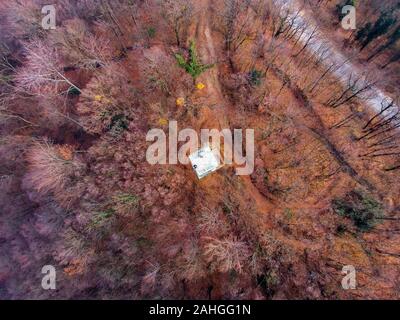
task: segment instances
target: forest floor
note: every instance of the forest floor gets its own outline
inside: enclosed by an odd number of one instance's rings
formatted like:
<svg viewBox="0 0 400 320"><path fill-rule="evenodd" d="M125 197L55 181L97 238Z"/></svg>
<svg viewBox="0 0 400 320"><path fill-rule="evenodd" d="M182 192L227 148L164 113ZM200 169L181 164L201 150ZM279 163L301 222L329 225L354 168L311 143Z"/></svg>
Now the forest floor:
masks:
<svg viewBox="0 0 400 320"><path fill-rule="evenodd" d="M389 290L389 283L396 278L396 265L398 261L396 254L390 254L390 251L396 252L393 244L399 237L397 233L383 237L374 232L373 235L365 236L363 240L354 238L350 236L331 242L328 234L322 235L326 240L316 238L312 241L305 241L297 236L291 236L284 232L275 230L278 238L288 244L298 252L314 252L308 255L308 264L319 264L321 258L329 260L327 264L336 267L342 263L349 263L353 261L360 266L360 286L365 288L371 294L380 287ZM198 81L206 85L205 91L196 97L203 105L201 118L201 128L229 128L231 119L236 111L232 105L223 94L220 83L221 73L226 72L226 65L218 65L199 77ZM198 13L189 33L189 39L195 39L200 55L205 63L214 63L223 60L223 51L221 38L219 34L212 30L209 12L213 1L198 1L195 6ZM364 170L354 169L351 159L347 159L345 153L338 149L335 143L331 141L330 132L324 128L323 120L319 119L319 114L315 110L310 113L316 128L305 126L306 130L316 137L336 160L344 172L371 191L377 192L384 198L385 189L372 187L373 183L364 177ZM276 210L277 203L266 198L253 183L249 176L240 177L244 188L240 191L246 194L254 201L261 225L266 232L277 226L275 218L270 214ZM308 49L315 50L324 43L329 45L330 53L326 65L333 63L344 66L334 74L341 82L346 83L351 75L356 76L362 74L362 66L357 66L348 61L335 47L324 34L319 34ZM387 97L379 88L372 88L372 98L365 102L371 108L379 111L382 99ZM301 230L317 228L309 222L309 216L304 215L303 220L300 216L290 226L294 235ZM315 26L312 18L300 15L301 22L308 22L308 28L304 38ZM212 176L199 183L206 187L215 188L215 182ZM292 208L297 212L311 207L309 202L305 204L292 204ZM375 285L368 288L367 283L371 284L369 278L374 274L381 279ZM385 222L385 229L396 229L396 221ZM386 254L382 254L381 244L386 242L390 249ZM324 210L324 203L315 203L315 210ZM298 88L290 87L291 92L297 94ZM312 102L301 101L302 107ZM369 254L370 250L377 253L373 257ZM303 225L296 231L297 224ZM334 194L333 187L328 187ZM373 243L378 240L380 245ZM270 166L266 163L264 169ZM316 292L314 287L310 292ZM301 120L297 124L301 127ZM314 217L319 220L324 218ZM335 189L341 187L337 185Z"/></svg>
<svg viewBox="0 0 400 320"><path fill-rule="evenodd" d="M85 17L64 20L54 36L76 39L59 44L65 58L78 59L82 53L78 44L77 57L68 55L90 28L96 41L100 39L113 48L109 62L90 68L72 66L66 74L81 90L80 94L59 95L53 99L17 96L9 108L37 125L19 129L19 119L6 122L0 142L0 158L3 164L0 199L4 208L0 215L0 296L11 297L121 298L308 299L398 298L400 280L399 227L400 191L398 187L399 171L385 171L397 158L366 159L363 155L370 151L366 142L357 140L384 94L378 87L373 88L372 100L354 99L333 109L327 102L337 91L340 95L349 76L363 74L363 66L350 62L318 83L315 91L309 89L331 63L342 64L347 58L323 30L300 56L294 54L304 46L274 32L280 11L272 6L267 20L254 8L246 7L233 21L247 34L240 46L227 53L220 10L224 1L195 1L181 44L161 16L158 1L143 1L137 17L126 14L127 10L109 3L109 11L122 18L91 25ZM180 129L192 127L197 133L202 129L254 129L255 167L251 175L235 175L236 164L227 165L199 181L190 165L151 165L146 161L147 133L154 128L168 129L168 121L178 121ZM351 218L339 215L332 203L356 192L368 194L365 203L352 203L356 209L380 202L385 215L367 232L360 230ZM174 52L186 57L192 39L202 64L214 64L195 80L175 62ZM45 293L40 287L40 268L46 262L57 266L60 290ZM346 291L341 286L344 265L353 265L357 272L357 289ZM61 159L62 168L56 177L42 158L43 149ZM306 39L318 21L305 9L298 22L307 23ZM329 58L319 65L313 54L325 42L330 48ZM251 71L259 71L258 83L252 83ZM18 71L30 66L22 57ZM181 96L186 101L183 107L175 103ZM223 147L236 151L225 138ZM46 45L54 44L52 36L43 40ZM40 187L43 180L51 181L50 187ZM295 9L298 1L287 1ZM195 84L204 83L204 89L198 89ZM79 20L87 28L76 27Z"/></svg>
<svg viewBox="0 0 400 320"><path fill-rule="evenodd" d="M216 66L199 77L197 81L204 83L206 87L204 95L199 98L204 106L202 112L204 112L204 117L199 117L202 119L200 127L220 130L231 127L229 120L233 114L237 111L222 93L220 81L220 66L217 62L223 59L223 53L222 42L218 40L218 46L214 39L219 37L212 31L210 18L213 16L209 13L214 2L208 0L196 2L195 10L198 12L188 39L195 39L200 55L206 64L212 64L216 63ZM254 186L251 181L249 176L240 176L245 188L245 192L252 196L256 204L259 211L265 214L271 209L271 205L266 200ZM235 152L235 150L231 144L226 146Z"/></svg>

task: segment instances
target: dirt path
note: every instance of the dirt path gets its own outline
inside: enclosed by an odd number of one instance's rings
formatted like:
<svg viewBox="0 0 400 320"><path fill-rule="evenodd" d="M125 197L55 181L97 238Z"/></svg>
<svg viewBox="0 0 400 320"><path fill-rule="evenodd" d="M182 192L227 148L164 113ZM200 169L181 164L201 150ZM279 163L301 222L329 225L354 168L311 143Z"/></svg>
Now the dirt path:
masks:
<svg viewBox="0 0 400 320"><path fill-rule="evenodd" d="M198 52L204 63L215 63L224 54L223 49L223 45L214 40L219 37L212 32L210 20L212 17L211 11L212 1L208 0L195 2L196 9L199 13L197 19L194 23L189 39L195 39ZM219 74L220 70L218 64L216 66L208 70L199 77L198 81L204 83L206 87L205 108L211 108L209 115L210 123L218 122L219 129L226 128L230 128L229 121L229 114L235 111L223 94L219 78ZM240 176L240 180L242 185L242 192L251 199L254 206L255 212L260 216L256 220L250 219L257 224L252 226L255 234L263 235L268 230L274 229L274 223L270 216L276 209L276 204L271 202L259 192L252 182L250 176ZM320 250L323 244L319 243L305 243L301 241L287 236L275 230L275 236L281 241L302 252L306 249L310 249L315 251ZM208 122L203 124L207 126ZM212 127L204 127L210 129Z"/></svg>
<svg viewBox="0 0 400 320"><path fill-rule="evenodd" d="M218 62L218 52L222 50L222 44L220 47L215 43L211 28L210 19L211 15L210 8L212 1L207 0L195 2L195 10L199 12L196 24L194 37L199 54L204 63L210 64ZM226 116L231 112L229 103L225 98L222 92L219 77L219 67L217 65L207 71L199 77L198 81L205 84L207 95L206 100L207 106L211 108L211 112L210 117L218 121L219 129L226 128L230 128L229 122ZM263 196L253 184L249 176L241 176L244 189L254 200L257 208L259 212L266 213L270 212L272 208L272 204ZM229 146L233 151L233 146Z"/></svg>
<svg viewBox="0 0 400 320"><path fill-rule="evenodd" d="M204 63L209 64L217 63L218 59L210 27L210 0L200 1L196 2L197 9L200 12L196 28L196 32L195 39L200 56ZM207 97L209 106L214 106L221 111L224 111L226 106L219 81L219 74L218 65L216 65L200 76L198 80L206 85Z"/></svg>

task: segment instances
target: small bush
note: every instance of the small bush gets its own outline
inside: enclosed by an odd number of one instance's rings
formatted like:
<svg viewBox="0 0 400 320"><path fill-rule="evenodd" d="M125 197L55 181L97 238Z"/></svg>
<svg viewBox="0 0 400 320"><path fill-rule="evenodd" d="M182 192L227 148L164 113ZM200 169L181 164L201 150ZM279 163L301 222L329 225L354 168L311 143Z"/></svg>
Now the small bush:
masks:
<svg viewBox="0 0 400 320"><path fill-rule="evenodd" d="M156 29L153 27L149 27L146 29L146 33L149 38L152 39L156 36Z"/></svg>
<svg viewBox="0 0 400 320"><path fill-rule="evenodd" d="M81 90L80 92L76 87L70 87L68 90L67 94L71 96L79 96L81 94Z"/></svg>
<svg viewBox="0 0 400 320"><path fill-rule="evenodd" d="M119 193L113 197L114 208L117 213L124 215L130 215L134 214L138 211L140 198L137 196L133 194L125 193Z"/></svg>
<svg viewBox="0 0 400 320"><path fill-rule="evenodd" d="M123 114L118 114L114 116L113 116L110 123L108 127L108 132L113 136L118 136L124 131L128 129L129 121L125 115Z"/></svg>
<svg viewBox="0 0 400 320"><path fill-rule="evenodd" d="M226 273L226 272L235 271L240 274L243 270L244 265L246 261L250 256L249 249L245 242L238 240L234 238L226 238L222 240L209 238L211 241L205 245L204 253L205 260L211 264L211 269L219 272Z"/></svg>
<svg viewBox="0 0 400 320"><path fill-rule="evenodd" d="M261 274L257 276L257 282L258 284L263 290L267 295L268 297L273 296L277 288L280 283L280 279L279 276L276 271L272 270L271 270L263 274Z"/></svg>
<svg viewBox="0 0 400 320"><path fill-rule="evenodd" d="M78 111L81 117L81 122L87 132L95 134L99 134L108 133L114 137L119 135L128 128L130 122L135 119L139 121L139 115L136 106L138 99L135 88L132 84L126 71L117 65L114 65L103 68L99 73L94 76L86 87L82 92L78 105Z"/></svg>
<svg viewBox="0 0 400 320"><path fill-rule="evenodd" d="M263 76L262 72L258 70L254 69L250 71L248 75L249 81L252 86L259 86L261 83Z"/></svg>
<svg viewBox="0 0 400 320"><path fill-rule="evenodd" d="M105 225L108 220L114 216L115 211L112 209L108 209L106 210L93 213L92 220L89 226L93 228L99 227Z"/></svg>
<svg viewBox="0 0 400 320"><path fill-rule="evenodd" d="M347 227L343 224L339 224L336 228L336 234L340 236L344 234L347 230Z"/></svg>
<svg viewBox="0 0 400 320"><path fill-rule="evenodd" d="M6 16L1 19L4 19L4 29L9 28L11 29L13 34L16 38L24 40L29 39L36 37L44 37L46 30L43 29L40 22L42 18L40 5L38 1L30 0L25 1L5 1L0 4L0 9L5 10Z"/></svg>
<svg viewBox="0 0 400 320"><path fill-rule="evenodd" d="M204 64L202 64L197 55L197 54L194 41L190 41L189 53L189 57L187 61L186 60L182 55L178 54L175 55L177 61L179 66L184 69L186 70L186 72L190 74L194 80L202 73L208 69L212 68L213 66L212 64L208 65Z"/></svg>
<svg viewBox="0 0 400 320"><path fill-rule="evenodd" d="M111 63L113 57L116 53L116 49L112 44L110 40L104 36L94 34L83 20L76 18L64 21L62 28L56 29L54 33L51 34L51 43L59 49L64 61L68 65L91 70L99 67L103 67Z"/></svg>
<svg viewBox="0 0 400 320"><path fill-rule="evenodd" d="M370 196L362 192L358 191L352 191L347 194L341 199L334 199L332 202L332 206L336 213L343 217L350 218L353 222L356 227L361 231L368 231L374 227L377 223L379 219L383 217L383 212L381 204L374 199Z"/></svg>
<svg viewBox="0 0 400 320"><path fill-rule="evenodd" d="M291 220L293 219L294 215L294 214L293 210L289 209L290 208L285 208L284 211L285 216L286 220L290 221Z"/></svg>

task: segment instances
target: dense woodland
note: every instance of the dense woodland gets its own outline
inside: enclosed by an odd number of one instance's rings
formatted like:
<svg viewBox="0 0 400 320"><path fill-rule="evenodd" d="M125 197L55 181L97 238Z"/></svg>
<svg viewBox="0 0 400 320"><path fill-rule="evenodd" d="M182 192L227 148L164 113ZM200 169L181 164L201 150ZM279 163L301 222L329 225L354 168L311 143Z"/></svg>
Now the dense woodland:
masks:
<svg viewBox="0 0 400 320"><path fill-rule="evenodd" d="M56 29L46 30L41 25L44 0L0 1L0 298L5 299L312 299L400 298L399 200L400 156L399 135L400 1L260 0L56 0ZM234 165L228 165L199 181L189 165L150 165L146 160L146 133L153 128L168 129L168 121L177 120L179 128L255 129L255 170L250 176L236 176ZM357 10L357 30L341 29L342 6L352 4ZM45 290L41 287L43 265L53 265L57 271L57 289ZM357 289L344 291L341 285L344 265L353 265L357 271Z"/></svg>

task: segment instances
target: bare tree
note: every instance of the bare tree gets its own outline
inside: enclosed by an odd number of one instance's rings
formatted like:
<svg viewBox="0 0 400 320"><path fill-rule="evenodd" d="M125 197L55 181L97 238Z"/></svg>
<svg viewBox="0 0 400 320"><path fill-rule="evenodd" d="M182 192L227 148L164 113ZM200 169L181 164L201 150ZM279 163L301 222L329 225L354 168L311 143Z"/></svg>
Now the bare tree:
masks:
<svg viewBox="0 0 400 320"><path fill-rule="evenodd" d="M191 0L158 0L161 7L163 16L172 30L175 36L176 44L181 47L182 41L182 34L189 23L191 18L194 13L194 8Z"/></svg>
<svg viewBox="0 0 400 320"><path fill-rule="evenodd" d="M320 77L319 77L309 85L306 89L309 93L313 93L313 92L316 88L320 87L322 82L330 75L339 71L351 58L344 60L343 62L339 64L336 62L331 62L328 66L322 73Z"/></svg>
<svg viewBox="0 0 400 320"><path fill-rule="evenodd" d="M57 29L50 37L51 41L58 47L60 47L60 51L65 61L75 67L79 67L87 69L94 69L99 67L103 67L111 62L113 58L113 53L116 51L111 42L107 37L95 34L91 32L83 20L76 18L66 21L64 24L64 28Z"/></svg>
<svg viewBox="0 0 400 320"><path fill-rule="evenodd" d="M300 8L297 12L293 13L288 9L286 9L285 13L279 16L279 21L277 30L274 32L273 36L275 37L279 37L282 35L286 40L290 39L294 36L293 32L297 33L298 31L303 29L304 25L299 24L298 18L301 10Z"/></svg>
<svg viewBox="0 0 400 320"><path fill-rule="evenodd" d="M397 104L398 100L390 100L384 99L381 103L381 110L367 121L363 128L363 134L356 140L360 141L364 140L368 143L367 147L369 151L361 155L361 157L377 157L395 155L400 154L400 147L398 139L400 135L398 131L400 127L400 111Z"/></svg>
<svg viewBox="0 0 400 320"><path fill-rule="evenodd" d="M271 13L273 4L271 0L254 0L250 1L250 6L256 15L257 18L261 21L263 29L266 27L271 17Z"/></svg>
<svg viewBox="0 0 400 320"><path fill-rule="evenodd" d="M23 39L29 39L34 37L43 36L45 30L41 26L40 22L42 17L41 12L41 8L38 1L30 0L26 0L24 1L5 1L0 3L0 10L6 13L5 17L1 17L3 18L5 23L1 26L4 33L9 27L16 38Z"/></svg>
<svg viewBox="0 0 400 320"><path fill-rule="evenodd" d="M217 28L220 33L222 33L224 39L225 49L228 54L228 59L231 66L234 69L232 58L233 54L241 47L246 40L251 39L256 39L251 27L252 21L249 15L249 1L232 0L224 0L224 7L222 11L219 15L221 22Z"/></svg>
<svg viewBox="0 0 400 320"><path fill-rule="evenodd" d="M59 65L60 59L59 53L57 49L48 46L40 40L37 40L25 45L25 52L26 60L23 67L18 70L15 76L15 80L17 85L17 90L25 90L32 94L39 94L59 93L60 89L67 91L72 88L80 92L82 91L63 74L62 67Z"/></svg>
<svg viewBox="0 0 400 320"><path fill-rule="evenodd" d="M294 53L294 57L298 57L309 45L313 43L313 41L318 34L318 27L316 26L315 25L311 32L310 32L303 38L305 39L304 44L299 51L295 54ZM303 35L302 38L304 35L303 33Z"/></svg>
<svg viewBox="0 0 400 320"><path fill-rule="evenodd" d="M76 155L73 148L67 145L62 145L56 146L47 141L35 143L31 148L28 153L29 172L27 178L27 180L31 186L39 192L45 194L53 193L60 202L66 205L72 200L71 198L78 195L69 194L65 192L66 188L71 187L77 183L77 177L82 174L85 166Z"/></svg>
<svg viewBox="0 0 400 320"><path fill-rule="evenodd" d="M239 273L241 273L245 262L250 256L249 249L245 242L238 240L234 238L227 238L222 240L209 238L210 242L205 245L204 255L207 261L212 264L212 268L220 272L228 272L234 270Z"/></svg>

